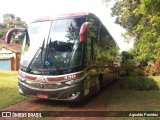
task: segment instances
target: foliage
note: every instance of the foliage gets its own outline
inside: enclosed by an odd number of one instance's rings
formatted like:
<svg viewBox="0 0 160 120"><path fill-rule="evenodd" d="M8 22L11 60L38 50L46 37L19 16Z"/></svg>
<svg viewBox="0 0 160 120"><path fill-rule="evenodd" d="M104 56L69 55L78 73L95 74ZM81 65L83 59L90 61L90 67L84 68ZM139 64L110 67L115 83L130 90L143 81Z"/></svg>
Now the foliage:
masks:
<svg viewBox="0 0 160 120"><path fill-rule="evenodd" d="M160 75L160 58L156 60L154 66L154 71L156 75Z"/></svg>
<svg viewBox="0 0 160 120"><path fill-rule="evenodd" d="M128 59L128 60L123 61L121 65L121 69L123 72L124 70L126 74L122 76L151 76L160 75L160 59L156 60L155 62L151 64L151 63L149 64L145 62L144 61L139 64L141 65L136 66L136 62L132 59Z"/></svg>
<svg viewBox="0 0 160 120"><path fill-rule="evenodd" d="M150 65L148 67L147 65L144 69L144 74L147 76L151 76L155 75L154 68L154 66Z"/></svg>
<svg viewBox="0 0 160 120"><path fill-rule="evenodd" d="M133 59L133 55L130 53L126 51L122 51L122 61L123 63L128 60L131 59Z"/></svg>
<svg viewBox="0 0 160 120"><path fill-rule="evenodd" d="M131 72L131 76L144 76L145 74L144 75L144 70L142 68L138 67L137 67Z"/></svg>
<svg viewBox="0 0 160 120"><path fill-rule="evenodd" d="M108 6L111 1L112 0L101 0L102 3L106 5L107 8Z"/></svg>
<svg viewBox="0 0 160 120"><path fill-rule="evenodd" d="M116 20L115 22L125 28L127 32L125 34L126 38L130 38L131 37L135 39L134 48L133 52L136 60L142 60L140 61L150 60L154 60L158 58L159 58L160 54L160 49L159 51L160 45L160 6L160 1L158 0L123 0L116 2L112 9L112 16L116 16Z"/></svg>
<svg viewBox="0 0 160 120"><path fill-rule="evenodd" d="M7 31L11 29L11 28L22 27L27 27L27 24L23 21L22 21L20 17L15 17L15 15L13 14L4 14L3 17L3 22L0 22L0 39L4 40L6 36ZM21 40L24 36L25 35L21 33L17 35L15 33L13 36L14 40L12 41L16 43L21 43L21 42L20 38Z"/></svg>
<svg viewBox="0 0 160 120"><path fill-rule="evenodd" d="M158 83L158 81L152 77L147 77L139 76L137 77L127 77L121 78L121 85L123 85L123 83L127 81L129 85L129 89L132 90L159 90L160 89L159 86L160 88L160 83Z"/></svg>
<svg viewBox="0 0 160 120"><path fill-rule="evenodd" d="M155 76L160 75L160 58L158 59L154 62L151 64L144 67L144 74L147 76Z"/></svg>
<svg viewBox="0 0 160 120"><path fill-rule="evenodd" d="M135 67L136 69L135 62L132 60L127 60L126 62L122 62L121 66L121 70L126 72L126 76L131 76L133 71L134 71Z"/></svg>

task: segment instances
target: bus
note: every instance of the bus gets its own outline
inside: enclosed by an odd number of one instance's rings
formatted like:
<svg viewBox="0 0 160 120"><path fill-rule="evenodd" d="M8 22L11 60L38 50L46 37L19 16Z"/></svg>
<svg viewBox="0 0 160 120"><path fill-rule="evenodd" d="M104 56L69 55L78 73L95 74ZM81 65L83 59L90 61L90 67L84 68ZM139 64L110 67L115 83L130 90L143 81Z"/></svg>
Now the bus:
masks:
<svg viewBox="0 0 160 120"><path fill-rule="evenodd" d="M91 13L87 12L80 12L78 13L72 13L59 15L52 17L42 17L37 19L32 22L28 28L14 28L8 31L6 37L6 42L9 44L12 39L12 34L16 32L24 32L25 36L22 46L19 71L18 74L18 89L20 94L26 96L31 96L36 97L42 99L47 99L69 101L77 102L82 100L87 97L100 92L102 88L118 78L117 69L114 65L114 63L117 59L119 47L118 46L111 35L97 16Z"/></svg>

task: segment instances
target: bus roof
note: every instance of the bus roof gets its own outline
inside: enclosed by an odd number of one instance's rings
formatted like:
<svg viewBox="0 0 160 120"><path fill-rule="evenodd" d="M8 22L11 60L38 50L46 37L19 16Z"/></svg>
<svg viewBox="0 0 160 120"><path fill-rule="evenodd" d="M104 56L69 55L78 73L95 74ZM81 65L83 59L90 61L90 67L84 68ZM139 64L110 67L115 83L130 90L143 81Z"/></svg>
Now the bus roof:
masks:
<svg viewBox="0 0 160 120"><path fill-rule="evenodd" d="M86 16L91 15L96 17L97 16L93 14L88 12L78 12L76 13L71 13L59 14L52 16L47 16L39 17L39 18L34 20L33 22L37 22L48 21L61 18L66 18L73 17L82 16Z"/></svg>

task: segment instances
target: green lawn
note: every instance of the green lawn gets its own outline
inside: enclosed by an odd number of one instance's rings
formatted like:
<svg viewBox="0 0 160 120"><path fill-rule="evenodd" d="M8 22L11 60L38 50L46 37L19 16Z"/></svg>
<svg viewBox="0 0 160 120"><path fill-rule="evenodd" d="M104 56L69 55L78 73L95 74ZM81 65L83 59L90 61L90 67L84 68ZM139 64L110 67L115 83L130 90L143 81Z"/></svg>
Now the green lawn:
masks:
<svg viewBox="0 0 160 120"><path fill-rule="evenodd" d="M131 90L127 91L121 90L116 89L118 90L113 90L111 95L110 102L108 105L109 105L107 109L107 110L118 111L160 111L160 103L159 105L160 97L160 92L158 91L135 91Z"/></svg>
<svg viewBox="0 0 160 120"><path fill-rule="evenodd" d="M160 103L159 105L160 97L160 91L148 91L130 90L123 90L119 87L120 82L117 82L112 91L109 100L110 101L107 105L106 111L160 111ZM143 118L141 117L137 118L139 117L134 118L130 117L118 117L118 118L115 119L121 120L127 120L136 119L141 120L160 119L158 118L153 118L149 117ZM113 119L113 120L116 118L110 118L106 117L106 119Z"/></svg>
<svg viewBox="0 0 160 120"><path fill-rule="evenodd" d="M21 96L18 91L18 81L17 77L18 73L17 71L12 72L14 71L0 71L0 109L4 108L13 104L15 104L26 99L26 97Z"/></svg>

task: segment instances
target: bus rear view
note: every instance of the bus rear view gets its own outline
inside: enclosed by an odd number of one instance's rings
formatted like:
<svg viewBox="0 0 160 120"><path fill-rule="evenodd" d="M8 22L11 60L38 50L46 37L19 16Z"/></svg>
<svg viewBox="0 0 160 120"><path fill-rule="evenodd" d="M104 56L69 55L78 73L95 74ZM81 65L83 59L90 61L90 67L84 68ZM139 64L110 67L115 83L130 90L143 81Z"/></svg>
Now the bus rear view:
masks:
<svg viewBox="0 0 160 120"><path fill-rule="evenodd" d="M99 71L97 71L97 67L95 67L92 46L88 52L92 52L90 56L86 51L88 45L86 41L88 36L87 32L89 28L88 16L91 14L87 13L78 13L76 14L68 14L64 16L53 18L42 18L32 22L28 29L15 29L7 35L9 40L10 34L14 31L23 31L26 35L22 47L20 65L18 79L18 87L20 94L28 96L32 96L44 99L62 100L69 101L79 101L92 94L100 90L102 84L99 79L99 75L104 72L104 65L98 68ZM91 58L87 62L87 54ZM92 78L93 73L95 77Z"/></svg>

